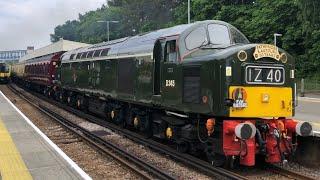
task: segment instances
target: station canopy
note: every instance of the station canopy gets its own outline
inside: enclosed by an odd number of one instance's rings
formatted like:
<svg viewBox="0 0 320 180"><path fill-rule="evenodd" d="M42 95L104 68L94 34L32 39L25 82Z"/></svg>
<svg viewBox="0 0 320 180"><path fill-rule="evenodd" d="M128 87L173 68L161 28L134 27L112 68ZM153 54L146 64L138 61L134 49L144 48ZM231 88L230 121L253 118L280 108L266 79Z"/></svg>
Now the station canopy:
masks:
<svg viewBox="0 0 320 180"><path fill-rule="evenodd" d="M19 62L23 62L29 60L49 55L60 52L64 52L69 51L75 49L84 47L89 46L89 44L81 43L67 40L61 39L60 40L47 46L37 49L31 52L19 59Z"/></svg>

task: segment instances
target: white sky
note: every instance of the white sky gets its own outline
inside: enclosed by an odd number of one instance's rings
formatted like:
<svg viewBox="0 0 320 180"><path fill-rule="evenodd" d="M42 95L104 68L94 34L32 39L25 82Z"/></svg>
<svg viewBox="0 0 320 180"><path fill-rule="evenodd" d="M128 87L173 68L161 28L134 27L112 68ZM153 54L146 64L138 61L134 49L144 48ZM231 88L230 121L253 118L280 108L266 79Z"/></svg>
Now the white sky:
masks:
<svg viewBox="0 0 320 180"><path fill-rule="evenodd" d="M0 0L0 50L7 50L26 49L27 46L35 46L36 49L50 44L50 34L52 34L56 26L64 23L65 21L77 19L79 13L83 14L88 11L97 9L103 5L107 0Z"/></svg>

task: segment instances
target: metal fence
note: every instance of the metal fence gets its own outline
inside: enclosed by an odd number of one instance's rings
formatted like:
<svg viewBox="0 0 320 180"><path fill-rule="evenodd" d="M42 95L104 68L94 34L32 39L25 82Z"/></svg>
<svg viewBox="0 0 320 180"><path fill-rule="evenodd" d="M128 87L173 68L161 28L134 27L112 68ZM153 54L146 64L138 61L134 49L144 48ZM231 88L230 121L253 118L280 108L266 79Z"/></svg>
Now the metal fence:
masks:
<svg viewBox="0 0 320 180"><path fill-rule="evenodd" d="M298 79L297 82L297 91L301 94L299 95L304 96L305 93L320 93L320 77L316 77L318 78L314 78Z"/></svg>

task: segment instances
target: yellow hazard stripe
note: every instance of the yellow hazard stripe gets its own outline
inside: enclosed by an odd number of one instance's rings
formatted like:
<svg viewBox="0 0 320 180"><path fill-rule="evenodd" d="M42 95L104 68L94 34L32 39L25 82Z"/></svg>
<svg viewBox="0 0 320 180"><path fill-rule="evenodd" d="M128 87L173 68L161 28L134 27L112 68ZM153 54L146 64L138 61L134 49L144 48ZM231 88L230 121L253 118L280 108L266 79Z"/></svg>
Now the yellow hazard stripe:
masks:
<svg viewBox="0 0 320 180"><path fill-rule="evenodd" d="M1 178L4 180L22 180L20 179L27 180L32 179L32 177L21 156L12 139L3 122L1 118L0 119L0 168Z"/></svg>

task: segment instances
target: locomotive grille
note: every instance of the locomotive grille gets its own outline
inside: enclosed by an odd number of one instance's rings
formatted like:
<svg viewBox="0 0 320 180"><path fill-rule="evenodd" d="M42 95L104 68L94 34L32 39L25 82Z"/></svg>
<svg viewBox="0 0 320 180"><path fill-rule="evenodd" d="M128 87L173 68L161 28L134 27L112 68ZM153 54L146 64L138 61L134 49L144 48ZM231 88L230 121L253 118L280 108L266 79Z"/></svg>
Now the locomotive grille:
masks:
<svg viewBox="0 0 320 180"><path fill-rule="evenodd" d="M184 76L183 81L183 101L186 103L200 103L200 68L198 67L194 67L190 68L185 68L183 72Z"/></svg>

